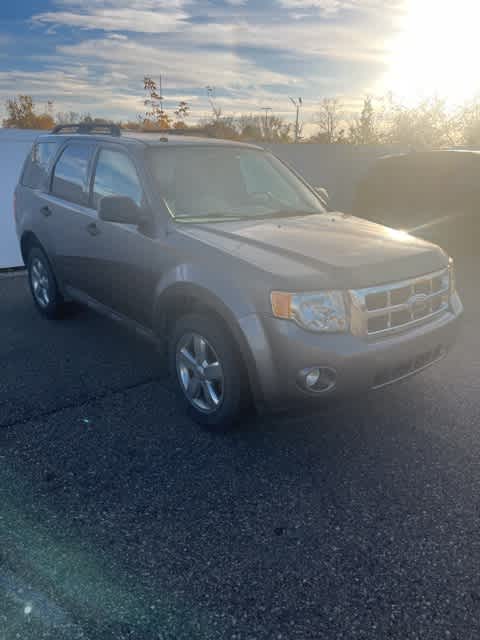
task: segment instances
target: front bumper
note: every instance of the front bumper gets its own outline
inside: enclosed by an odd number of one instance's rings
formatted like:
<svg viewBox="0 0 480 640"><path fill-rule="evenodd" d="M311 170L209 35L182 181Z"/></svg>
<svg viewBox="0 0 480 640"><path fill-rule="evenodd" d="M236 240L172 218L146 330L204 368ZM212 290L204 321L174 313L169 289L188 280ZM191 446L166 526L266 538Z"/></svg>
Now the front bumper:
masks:
<svg viewBox="0 0 480 640"><path fill-rule="evenodd" d="M354 336L350 334L319 334L307 332L288 320L282 320L269 316L248 316L242 320L242 329L249 344L254 364L254 395L258 405L270 408L288 407L299 402L320 401L381 387L410 376L443 358L454 344L458 331L458 321L463 311L460 299L455 294L451 310L426 324L418 326L406 332L375 340ZM328 367L336 372L336 384L331 390L321 393L307 392L298 383L298 371L311 367Z"/></svg>

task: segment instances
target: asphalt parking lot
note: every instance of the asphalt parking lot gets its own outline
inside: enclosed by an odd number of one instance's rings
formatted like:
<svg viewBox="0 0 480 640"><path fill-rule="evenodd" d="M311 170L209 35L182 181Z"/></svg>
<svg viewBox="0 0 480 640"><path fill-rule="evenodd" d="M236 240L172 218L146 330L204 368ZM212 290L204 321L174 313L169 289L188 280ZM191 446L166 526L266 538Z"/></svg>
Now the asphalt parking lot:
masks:
<svg viewBox="0 0 480 640"><path fill-rule="evenodd" d="M137 640L229 639L234 640L380 639L463 640L480 638L480 319L479 264L472 260L459 265L458 278L467 311L458 346L442 364L401 385L312 415L250 417L236 434L215 437L199 430L187 419L166 375L163 362L148 344L105 319L85 310L57 324L40 318L31 303L24 278L0 279L0 536L0 639Z"/></svg>

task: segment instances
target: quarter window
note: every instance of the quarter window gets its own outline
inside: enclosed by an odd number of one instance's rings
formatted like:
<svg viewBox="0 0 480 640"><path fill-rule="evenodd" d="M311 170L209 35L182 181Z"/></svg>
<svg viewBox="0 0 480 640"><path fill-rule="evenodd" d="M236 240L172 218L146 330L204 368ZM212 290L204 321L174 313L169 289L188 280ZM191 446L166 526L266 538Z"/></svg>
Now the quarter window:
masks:
<svg viewBox="0 0 480 640"><path fill-rule="evenodd" d="M52 194L61 198L79 204L86 206L88 203L88 174L89 164L93 149L93 146L89 144L73 144L66 147L55 166L52 187Z"/></svg>
<svg viewBox="0 0 480 640"><path fill-rule="evenodd" d="M95 208L97 208L102 197L109 196L126 196L130 198L139 206L141 206L142 200L142 190L135 167L130 159L124 153L115 151L108 149L102 149L99 154L95 172L95 176L93 190L93 203Z"/></svg>
<svg viewBox="0 0 480 640"><path fill-rule="evenodd" d="M48 173L50 162L58 147L57 142L42 142L40 143L35 143L29 156L26 163L22 181L24 186L34 189L40 188L44 186Z"/></svg>

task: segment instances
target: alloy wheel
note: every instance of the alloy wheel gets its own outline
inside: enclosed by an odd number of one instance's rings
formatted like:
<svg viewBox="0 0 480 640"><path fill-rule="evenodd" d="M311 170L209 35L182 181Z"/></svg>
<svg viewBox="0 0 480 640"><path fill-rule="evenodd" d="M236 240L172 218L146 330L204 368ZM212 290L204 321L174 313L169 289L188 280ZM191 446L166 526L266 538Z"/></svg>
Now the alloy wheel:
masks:
<svg viewBox="0 0 480 640"><path fill-rule="evenodd" d="M176 352L176 367L179 380L183 391L190 404L196 409L204 413L212 413L219 409L223 401L225 381L222 366L218 356L214 349L207 339L198 333L190 332L183 336L178 342Z"/></svg>
<svg viewBox="0 0 480 640"><path fill-rule="evenodd" d="M30 275L33 294L37 302L42 308L46 308L50 303L50 281L48 272L41 258L35 257L32 262Z"/></svg>

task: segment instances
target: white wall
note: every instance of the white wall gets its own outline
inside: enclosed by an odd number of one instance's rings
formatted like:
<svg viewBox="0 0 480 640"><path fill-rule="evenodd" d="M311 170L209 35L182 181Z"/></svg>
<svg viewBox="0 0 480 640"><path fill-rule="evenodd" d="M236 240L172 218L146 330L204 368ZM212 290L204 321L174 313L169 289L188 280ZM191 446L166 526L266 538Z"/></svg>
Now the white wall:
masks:
<svg viewBox="0 0 480 640"><path fill-rule="evenodd" d="M13 216L13 194L25 158L34 140L38 134L38 131L4 129L0 129L0 268L16 267L23 264L18 245Z"/></svg>

